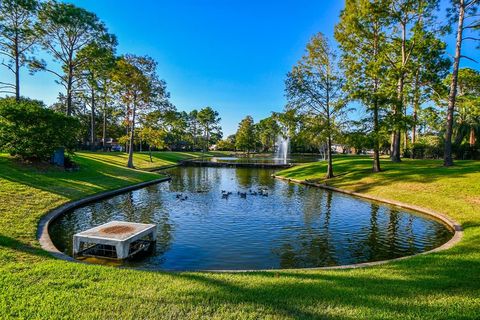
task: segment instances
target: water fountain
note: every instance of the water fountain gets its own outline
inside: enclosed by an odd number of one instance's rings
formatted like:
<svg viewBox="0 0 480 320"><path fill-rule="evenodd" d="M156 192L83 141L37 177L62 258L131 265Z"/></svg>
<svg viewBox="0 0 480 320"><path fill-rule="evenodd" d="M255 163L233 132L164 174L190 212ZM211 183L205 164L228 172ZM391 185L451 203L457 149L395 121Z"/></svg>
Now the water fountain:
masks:
<svg viewBox="0 0 480 320"><path fill-rule="evenodd" d="M290 141L289 137L285 137L281 134L277 136L277 138L276 142L277 148L275 158L275 159L280 161L285 164L287 164L288 155L289 151L289 147Z"/></svg>

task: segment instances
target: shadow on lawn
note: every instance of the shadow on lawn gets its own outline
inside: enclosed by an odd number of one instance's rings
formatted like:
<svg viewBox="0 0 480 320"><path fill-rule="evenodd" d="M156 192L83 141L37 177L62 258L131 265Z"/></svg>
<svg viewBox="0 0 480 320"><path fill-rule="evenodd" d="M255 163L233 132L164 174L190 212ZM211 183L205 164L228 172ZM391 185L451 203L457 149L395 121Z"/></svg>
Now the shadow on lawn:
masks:
<svg viewBox="0 0 480 320"><path fill-rule="evenodd" d="M10 170L0 170L0 179L5 179L9 181L28 186L34 189L41 190L71 199L69 200L80 198L84 196L141 182L146 181L145 177L149 175L152 179L156 177L154 173L145 173L110 164L101 160L87 157L79 157L80 170L76 172L68 172L54 168L48 172L40 172L31 166L21 165L9 159L2 165ZM162 177L158 174L158 178Z"/></svg>
<svg viewBox="0 0 480 320"><path fill-rule="evenodd" d="M196 293L193 299L200 304L207 301L214 301L219 304L257 305L262 306L279 316L307 319L330 318L358 318L358 315L350 317L342 311L356 309L365 317L381 314L413 316L448 317L445 313L445 308L455 314L452 307L437 295L449 296L453 299L461 296L467 305L457 306L457 310L471 315L475 314L475 300L478 296L479 290L477 280L480 275L480 263L478 258L464 259L463 253L469 254L468 250L457 256L441 253L442 257L431 255L418 259L380 267L373 274L371 268L358 270L324 271L285 271L262 273L252 273L236 275L231 279L227 276L219 274L186 273L174 275L179 278L202 283L217 290ZM242 281L244 277L253 277L252 281ZM431 299L439 299L439 304ZM343 316L335 316L336 312Z"/></svg>
<svg viewBox="0 0 480 320"><path fill-rule="evenodd" d="M5 248L21 252L30 255L38 256L39 257L53 259L53 257L47 252L39 248L33 247L27 244L21 242L17 240L6 236L0 235L0 248Z"/></svg>
<svg viewBox="0 0 480 320"><path fill-rule="evenodd" d="M382 172L378 173L371 172L372 159L365 157L339 157L334 159L334 169L335 177L328 180L324 179L324 175L326 171L326 164L322 162L303 166L294 167L280 174L287 178L292 178L305 179L312 182L323 183L341 188L347 188L353 191L360 192L367 192L374 187L387 186L399 182L430 183L445 178L453 179L458 178L464 178L466 174L476 173L480 170L479 162L469 161L457 161L455 166L447 168L443 167L441 162L436 160L405 160L400 163L394 163L387 160L382 162ZM370 184L367 180L370 176L373 179Z"/></svg>

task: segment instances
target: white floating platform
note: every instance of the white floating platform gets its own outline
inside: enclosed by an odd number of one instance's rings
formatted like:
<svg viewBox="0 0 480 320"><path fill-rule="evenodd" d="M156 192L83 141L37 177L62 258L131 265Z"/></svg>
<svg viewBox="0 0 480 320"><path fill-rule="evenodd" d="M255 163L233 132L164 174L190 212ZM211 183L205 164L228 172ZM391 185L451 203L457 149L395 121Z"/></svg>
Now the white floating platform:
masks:
<svg viewBox="0 0 480 320"><path fill-rule="evenodd" d="M112 221L107 223L82 232L78 233L73 236L73 253L74 257L81 256L92 256L115 259L125 259L130 257L141 251L146 251L154 245L157 231L157 226L154 224L148 224L118 221Z"/></svg>

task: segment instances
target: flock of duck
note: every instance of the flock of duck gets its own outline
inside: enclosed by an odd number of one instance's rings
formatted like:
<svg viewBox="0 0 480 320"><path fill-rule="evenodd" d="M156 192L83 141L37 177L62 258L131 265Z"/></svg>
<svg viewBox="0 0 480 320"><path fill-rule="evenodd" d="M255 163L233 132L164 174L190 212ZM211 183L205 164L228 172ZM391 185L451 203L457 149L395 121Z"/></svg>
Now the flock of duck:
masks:
<svg viewBox="0 0 480 320"><path fill-rule="evenodd" d="M247 195L252 196L259 196L268 197L269 195L268 190L269 189L260 187L256 190L249 189L248 192L237 191L237 195L241 198L246 199ZM224 199L228 199L233 193L234 192L223 190L221 190L221 198ZM188 196L185 195L181 193L177 194L176 195L176 199L181 200L179 201L184 201L188 199Z"/></svg>
<svg viewBox="0 0 480 320"><path fill-rule="evenodd" d="M268 189L259 187L256 191L251 189L248 190L248 194L247 192L237 191L237 195L241 197L240 198L246 199L247 197L247 195L254 196L261 196L268 197ZM228 199L229 196L232 195L232 192L228 192L224 190L222 190L221 193L222 199Z"/></svg>

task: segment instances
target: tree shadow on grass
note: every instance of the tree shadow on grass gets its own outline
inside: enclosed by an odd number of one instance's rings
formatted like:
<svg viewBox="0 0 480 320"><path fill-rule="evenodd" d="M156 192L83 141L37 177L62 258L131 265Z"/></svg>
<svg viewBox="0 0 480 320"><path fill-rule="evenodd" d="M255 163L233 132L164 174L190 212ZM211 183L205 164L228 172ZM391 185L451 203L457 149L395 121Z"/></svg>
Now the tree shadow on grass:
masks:
<svg viewBox="0 0 480 320"><path fill-rule="evenodd" d="M11 170L0 170L0 179L5 179L9 181L28 186L34 189L41 190L61 196L66 197L71 200L83 197L88 195L145 181L146 176L151 179L155 179L155 174L136 171L110 164L101 160L83 157L80 163L80 170L76 172L68 172L55 170L50 172L44 173L38 172L35 168L28 166L20 166L11 161L3 165ZM159 174L157 178L162 178Z"/></svg>
<svg viewBox="0 0 480 320"><path fill-rule="evenodd" d="M47 252L43 250L24 243L12 238L6 236L0 235L0 248L4 248L13 250L29 255L31 255L43 258L53 259L53 257Z"/></svg>

